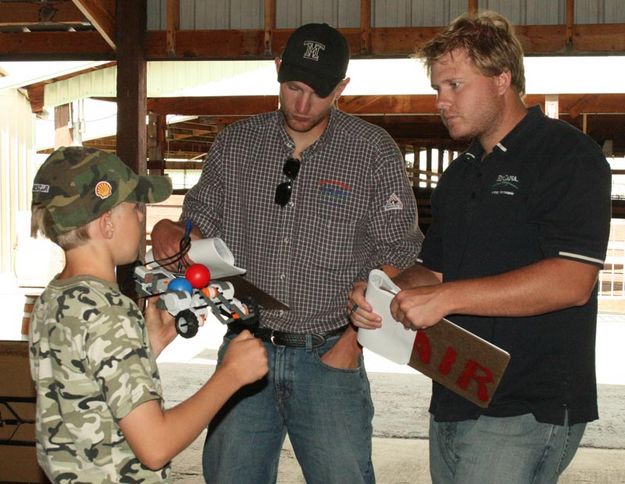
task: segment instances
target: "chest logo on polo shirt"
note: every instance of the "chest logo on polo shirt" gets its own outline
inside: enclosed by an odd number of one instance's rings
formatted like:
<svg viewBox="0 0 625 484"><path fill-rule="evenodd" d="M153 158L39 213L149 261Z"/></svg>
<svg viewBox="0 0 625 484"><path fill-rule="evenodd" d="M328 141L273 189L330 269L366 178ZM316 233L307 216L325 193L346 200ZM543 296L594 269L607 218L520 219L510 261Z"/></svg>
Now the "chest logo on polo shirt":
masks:
<svg viewBox="0 0 625 484"><path fill-rule="evenodd" d="M323 179L319 181L320 199L321 203L338 207L344 207L348 201L351 189L350 186L338 180Z"/></svg>
<svg viewBox="0 0 625 484"><path fill-rule="evenodd" d="M497 176L495 181L491 187L491 195L496 195L515 196L519 187L519 181L517 175L509 175L501 174Z"/></svg>

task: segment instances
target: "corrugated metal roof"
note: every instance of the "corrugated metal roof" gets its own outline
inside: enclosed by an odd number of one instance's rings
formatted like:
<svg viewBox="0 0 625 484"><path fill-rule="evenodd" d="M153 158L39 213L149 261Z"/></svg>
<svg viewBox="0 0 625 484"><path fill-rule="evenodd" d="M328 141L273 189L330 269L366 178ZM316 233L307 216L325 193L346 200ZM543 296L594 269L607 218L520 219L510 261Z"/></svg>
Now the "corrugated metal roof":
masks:
<svg viewBox="0 0 625 484"><path fill-rule="evenodd" d="M264 29L264 2L260 0L180 0L180 28L185 30L228 29ZM396 27L443 26L467 10L468 0L371 0L372 27ZM338 28L357 28L360 24L360 0L276 0L276 28L294 28L307 22L326 22ZM494 10L506 16L513 24L521 25L565 24L566 0L479 0L479 10ZM625 11L622 0L575 0L575 24L625 23ZM148 0L148 30L164 30L166 26L166 0Z"/></svg>
<svg viewBox="0 0 625 484"><path fill-rule="evenodd" d="M493 10L503 15L515 25L538 25L561 24L565 24L565 14L566 0L553 0L549 1L541 0L518 0L514 1L506 0L485 0L479 2L480 10Z"/></svg>
<svg viewBox="0 0 625 484"><path fill-rule="evenodd" d="M625 3L621 0L575 0L575 22L582 24L605 23L621 23L625 22Z"/></svg>

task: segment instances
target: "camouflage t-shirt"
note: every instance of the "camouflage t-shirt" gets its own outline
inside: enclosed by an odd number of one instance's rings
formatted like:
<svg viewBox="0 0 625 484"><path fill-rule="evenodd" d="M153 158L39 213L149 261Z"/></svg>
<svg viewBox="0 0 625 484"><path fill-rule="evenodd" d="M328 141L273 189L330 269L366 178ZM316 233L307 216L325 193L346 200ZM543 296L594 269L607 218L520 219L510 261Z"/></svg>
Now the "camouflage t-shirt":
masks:
<svg viewBox="0 0 625 484"><path fill-rule="evenodd" d="M162 401L160 380L157 367L151 351L143 317L135 303L121 293L116 285L93 277L83 276L63 280L54 279L42 294L34 309L30 330L30 358L31 372L37 392L36 428L38 462L54 482L86 482L95 483L124 482L143 483L169 481L170 466L155 472L143 466L134 454L117 423L141 403L157 399Z"/></svg>

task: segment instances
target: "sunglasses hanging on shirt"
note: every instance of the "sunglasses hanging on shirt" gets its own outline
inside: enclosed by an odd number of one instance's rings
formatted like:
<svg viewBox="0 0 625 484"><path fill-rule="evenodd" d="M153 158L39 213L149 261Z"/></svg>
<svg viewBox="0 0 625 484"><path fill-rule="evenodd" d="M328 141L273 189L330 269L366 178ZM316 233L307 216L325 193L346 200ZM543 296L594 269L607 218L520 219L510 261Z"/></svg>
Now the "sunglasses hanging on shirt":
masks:
<svg viewBox="0 0 625 484"><path fill-rule="evenodd" d="M275 203L283 207L288 203L291 197L293 186L293 181L297 178L300 168L300 160L290 157L285 161L282 172L290 179L288 181L281 183L276 187L275 198Z"/></svg>

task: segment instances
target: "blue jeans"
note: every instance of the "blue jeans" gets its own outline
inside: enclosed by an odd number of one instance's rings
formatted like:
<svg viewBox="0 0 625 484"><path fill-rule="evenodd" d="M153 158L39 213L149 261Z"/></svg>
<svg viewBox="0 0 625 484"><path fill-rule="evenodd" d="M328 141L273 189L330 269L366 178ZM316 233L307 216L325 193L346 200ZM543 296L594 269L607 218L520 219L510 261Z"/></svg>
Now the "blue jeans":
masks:
<svg viewBox="0 0 625 484"><path fill-rule="evenodd" d="M280 452L287 433L307 483L340 484L375 483L371 456L372 419L374 413L369 384L362 358L358 369L340 369L331 367L321 362L320 357L335 344L340 336L330 337L323 346L313 349L311 340L308 347L294 348L265 343L269 358L269 373L263 380L245 387L235 394L209 426L203 453L203 470L206 483L231 484L263 484L276 482ZM219 352L219 363L232 336L227 334Z"/></svg>
<svg viewBox="0 0 625 484"><path fill-rule="evenodd" d="M563 426L537 422L531 413L519 416L502 418L482 416L477 420L470 420L458 422L435 422L431 417L430 424L430 468L433 484L501 484L539 484L556 483L559 476L573 459L585 429L585 423L568 426L568 419Z"/></svg>

